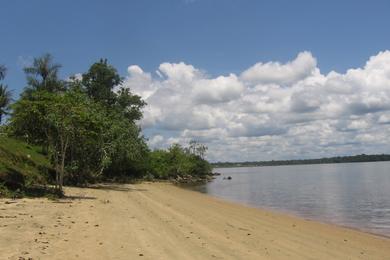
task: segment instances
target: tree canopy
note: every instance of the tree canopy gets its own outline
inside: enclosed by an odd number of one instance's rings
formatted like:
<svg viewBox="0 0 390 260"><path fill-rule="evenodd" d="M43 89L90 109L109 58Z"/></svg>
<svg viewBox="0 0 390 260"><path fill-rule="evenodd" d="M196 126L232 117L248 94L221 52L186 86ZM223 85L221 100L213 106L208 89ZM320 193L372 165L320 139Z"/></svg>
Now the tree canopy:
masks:
<svg viewBox="0 0 390 260"><path fill-rule="evenodd" d="M2 122L3 115L7 114L9 109L9 106L11 102L12 98L12 94L7 85L0 83L0 125ZM6 67L2 65L0 65L0 80L2 80L5 78L6 72Z"/></svg>
<svg viewBox="0 0 390 260"><path fill-rule="evenodd" d="M3 80L5 77L6 71L6 67L4 65L0 65L0 80Z"/></svg>
<svg viewBox="0 0 390 260"><path fill-rule="evenodd" d="M95 63L89 68L88 72L82 75L82 83L85 88L88 95L90 97L96 101L104 103L106 105L110 106L114 104L116 100L116 95L114 91L114 87L118 86L122 83L122 79L117 72L115 68L107 63L107 59L101 59L100 61Z"/></svg>
<svg viewBox="0 0 390 260"><path fill-rule="evenodd" d="M63 82L58 79L58 72L62 65L53 62L53 58L50 54L46 54L38 58L34 58L32 65L24 68L24 73L25 71L27 81L27 85L22 95L28 97L35 91L39 91L56 92L64 89Z"/></svg>

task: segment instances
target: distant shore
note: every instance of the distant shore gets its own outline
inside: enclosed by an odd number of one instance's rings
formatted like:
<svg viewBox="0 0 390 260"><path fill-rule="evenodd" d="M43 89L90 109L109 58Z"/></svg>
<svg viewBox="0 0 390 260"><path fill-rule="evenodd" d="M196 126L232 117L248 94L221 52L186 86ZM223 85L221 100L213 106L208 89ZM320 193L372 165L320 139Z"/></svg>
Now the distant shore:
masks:
<svg viewBox="0 0 390 260"><path fill-rule="evenodd" d="M351 163L374 162L390 161L390 154L376 154L372 155L360 154L362 155L347 156L329 157L314 159L306 159L284 160L258 161L233 162L216 162L211 164L215 168L222 168L245 167L249 167L272 166L295 165L301 165L324 164Z"/></svg>
<svg viewBox="0 0 390 260"><path fill-rule="evenodd" d="M200 193L183 189L168 183L144 183L132 185L104 185L93 188L66 188L66 193L70 198L56 201L44 199L22 199L18 200L0 199L0 259L6 259L192 259L388 259L390 255L390 239L350 229L315 222L223 201Z"/></svg>

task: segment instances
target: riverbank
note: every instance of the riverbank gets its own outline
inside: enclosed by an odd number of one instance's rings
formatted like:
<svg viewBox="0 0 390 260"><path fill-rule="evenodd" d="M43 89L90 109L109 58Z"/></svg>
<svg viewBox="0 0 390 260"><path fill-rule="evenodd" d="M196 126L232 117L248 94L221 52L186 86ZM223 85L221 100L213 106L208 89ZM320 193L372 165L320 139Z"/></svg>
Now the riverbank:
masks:
<svg viewBox="0 0 390 260"><path fill-rule="evenodd" d="M274 166L297 165L329 164L352 163L373 162L390 161L390 154L375 154L371 155L361 154L359 155L347 156L329 157L314 159L307 159L285 160L259 161L247 162L222 162L212 163L213 167L218 168L226 168L249 167Z"/></svg>
<svg viewBox="0 0 390 260"><path fill-rule="evenodd" d="M157 259L327 259L385 259L390 257L390 239L348 229L301 219L285 215L247 207L219 200L200 193L182 189L167 183L146 183L133 185L110 185L87 189L73 188L66 188L67 199L56 201L42 199L0 200L0 259L7 259Z"/></svg>

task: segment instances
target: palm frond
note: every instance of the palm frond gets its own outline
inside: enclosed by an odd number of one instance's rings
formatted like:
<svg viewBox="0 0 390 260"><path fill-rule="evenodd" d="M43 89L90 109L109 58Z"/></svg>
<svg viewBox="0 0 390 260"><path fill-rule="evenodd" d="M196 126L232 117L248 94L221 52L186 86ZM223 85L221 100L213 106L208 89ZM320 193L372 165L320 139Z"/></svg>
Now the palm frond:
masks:
<svg viewBox="0 0 390 260"><path fill-rule="evenodd" d="M27 80L28 85L26 89L30 89L35 90L40 89L44 89L51 92L57 90L58 72L61 65L53 62L53 57L49 54L44 54L43 56L34 59L32 66L23 68L26 74Z"/></svg>
<svg viewBox="0 0 390 260"><path fill-rule="evenodd" d="M4 79L4 78L6 74L6 70L7 70L5 66L4 65L0 65L0 80Z"/></svg>
<svg viewBox="0 0 390 260"><path fill-rule="evenodd" d="M7 111L10 104L12 100L12 93L8 88L6 85L0 84L0 113L3 114Z"/></svg>

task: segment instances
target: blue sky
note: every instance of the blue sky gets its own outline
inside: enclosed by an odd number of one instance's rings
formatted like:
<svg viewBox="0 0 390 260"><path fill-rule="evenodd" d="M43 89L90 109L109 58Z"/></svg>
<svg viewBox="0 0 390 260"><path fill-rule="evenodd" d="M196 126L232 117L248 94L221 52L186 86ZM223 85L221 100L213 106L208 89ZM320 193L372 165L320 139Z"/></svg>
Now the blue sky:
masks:
<svg viewBox="0 0 390 260"><path fill-rule="evenodd" d="M41 55L46 52L52 53L63 66L63 75L85 71L91 63L102 57L107 58L123 75L128 65L137 64L152 72L161 62L177 62L184 61L215 75L241 71L258 61L278 60L283 62L291 59L300 51L309 50L317 57L320 69L325 72L336 70L342 72L349 68L362 66L369 56L380 51L388 48L390 41L389 27L390 23L390 3L386 1L284 1L280 0L264 1L214 0L120 1L51 1L47 0L33 1L12 0L2 2L0 13L0 21L1 49L0 62L9 66L8 82L11 88L20 89L24 83L21 67L22 60Z"/></svg>
<svg viewBox="0 0 390 260"><path fill-rule="evenodd" d="M390 97L390 90L386 88L390 53L384 52L390 49L390 1L281 1L196 0L138 1L39 1L3 0L0 9L0 63L8 67L6 82L17 96L26 84L22 67L36 57L48 52L54 55L55 61L63 65L61 74L64 78L76 73L85 72L92 63L103 57L108 59L126 79L125 85L144 97L149 104L143 126L152 146L165 147L174 141L183 142L189 139L200 139L210 147L210 160L280 159L377 152L390 152L388 144L379 137L389 134L390 117L386 103ZM316 129L329 129L322 136ZM350 91L342 100L339 94ZM247 143L247 148L238 148L241 143ZM310 136L313 131L313 140L302 140ZM356 71L348 72L351 68L362 68ZM277 151L269 147L282 148ZM374 60L369 64L370 56Z"/></svg>

